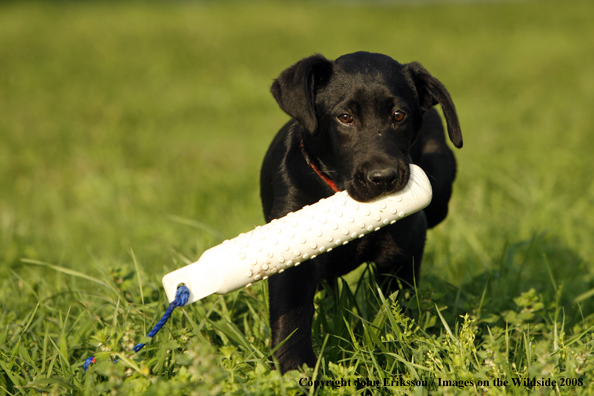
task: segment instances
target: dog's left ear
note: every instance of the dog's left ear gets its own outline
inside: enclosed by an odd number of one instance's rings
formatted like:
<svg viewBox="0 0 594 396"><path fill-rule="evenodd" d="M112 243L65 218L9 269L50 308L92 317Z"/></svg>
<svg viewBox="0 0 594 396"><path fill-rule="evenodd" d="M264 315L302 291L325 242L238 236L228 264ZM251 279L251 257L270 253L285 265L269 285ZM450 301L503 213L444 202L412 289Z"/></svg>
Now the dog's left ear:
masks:
<svg viewBox="0 0 594 396"><path fill-rule="evenodd" d="M413 81L417 91L422 111L424 112L428 110L433 106L439 103L441 106L446 120L448 133L450 139L456 148L461 148L463 144L463 140L458 118L454 104L448 92L443 84L429 73L423 66L416 62L412 62L405 65L405 71L409 73Z"/></svg>
<svg viewBox="0 0 594 396"><path fill-rule="evenodd" d="M299 121L311 134L317 132L318 124L315 109L315 92L316 86L326 81L332 72L332 62L326 59L323 55L318 54L303 59L285 70L281 74L273 83L271 88L271 92L281 109L291 116Z"/></svg>

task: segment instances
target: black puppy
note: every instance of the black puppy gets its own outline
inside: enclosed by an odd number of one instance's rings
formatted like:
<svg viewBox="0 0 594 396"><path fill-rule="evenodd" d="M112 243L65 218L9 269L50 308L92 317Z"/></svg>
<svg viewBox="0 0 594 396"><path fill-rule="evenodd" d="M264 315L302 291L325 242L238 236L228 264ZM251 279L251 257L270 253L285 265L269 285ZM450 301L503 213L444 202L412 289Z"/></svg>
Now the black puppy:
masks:
<svg viewBox="0 0 594 396"><path fill-rule="evenodd" d="M278 132L266 154L261 172L261 196L266 222L278 218L344 189L356 200L365 201L404 188L409 180L409 163L418 164L429 177L433 190L433 200L426 209L403 219L394 224L274 276L269 279L270 317L273 347L292 335L276 353L282 373L305 364L313 367L316 362L311 340L311 325L314 312L313 299L320 280L329 279L346 274L364 262L374 262L386 292L398 290L397 276L407 288L418 278L427 230L442 221L446 216L456 170L455 158L446 143L440 116L432 106L440 104L446 119L450 139L457 148L462 147L462 137L454 105L445 87L418 63L401 64L386 55L358 52L330 61L320 55L305 58L282 72L272 85L271 92L281 108L293 118Z"/></svg>

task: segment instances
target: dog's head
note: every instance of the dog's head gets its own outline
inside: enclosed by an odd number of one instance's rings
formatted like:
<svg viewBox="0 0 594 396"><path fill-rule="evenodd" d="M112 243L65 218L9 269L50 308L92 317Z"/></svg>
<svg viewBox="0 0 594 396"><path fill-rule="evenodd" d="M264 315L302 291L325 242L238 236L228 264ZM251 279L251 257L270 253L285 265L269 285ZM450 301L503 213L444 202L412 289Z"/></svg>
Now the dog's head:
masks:
<svg viewBox="0 0 594 396"><path fill-rule="evenodd" d="M419 133L424 112L439 103L445 116L450 140L459 149L462 145L462 136L454 105L445 87L419 64L414 62L403 65L385 55L363 52L359 52L342 56L335 61L330 61L318 54L304 59L282 72L272 85L271 91L281 109L301 123L306 132L303 137L307 149L322 165L341 189L345 189L355 200L368 201L382 194L398 191L406 186L409 178L409 150Z"/></svg>

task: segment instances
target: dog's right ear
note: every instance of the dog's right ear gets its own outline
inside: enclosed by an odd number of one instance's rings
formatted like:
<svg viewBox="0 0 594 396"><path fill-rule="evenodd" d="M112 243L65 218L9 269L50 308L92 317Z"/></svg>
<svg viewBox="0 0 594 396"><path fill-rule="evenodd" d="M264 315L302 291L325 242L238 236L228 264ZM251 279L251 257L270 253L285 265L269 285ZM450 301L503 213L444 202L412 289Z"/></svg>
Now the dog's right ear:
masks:
<svg viewBox="0 0 594 396"><path fill-rule="evenodd" d="M323 55L318 54L303 59L292 66L283 71L277 79L275 79L271 87L271 92L281 109L289 115L296 119L305 127L308 132L313 133L317 131L318 124L315 109L314 99L316 87L323 83L328 79L332 72L332 62L326 59Z"/></svg>

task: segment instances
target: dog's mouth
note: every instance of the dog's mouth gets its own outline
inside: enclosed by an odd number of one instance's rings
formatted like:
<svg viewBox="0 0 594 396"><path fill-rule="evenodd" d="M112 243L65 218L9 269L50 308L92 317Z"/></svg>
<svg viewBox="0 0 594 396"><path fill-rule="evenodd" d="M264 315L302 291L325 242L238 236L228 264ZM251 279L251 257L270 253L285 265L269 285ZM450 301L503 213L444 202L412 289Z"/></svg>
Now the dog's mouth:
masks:
<svg viewBox="0 0 594 396"><path fill-rule="evenodd" d="M401 190L407 185L410 177L410 169L408 165L400 164L396 166L386 166L362 167L355 172L350 182L347 182L345 187L349 195L354 199L361 202L367 202L383 195L388 195Z"/></svg>

